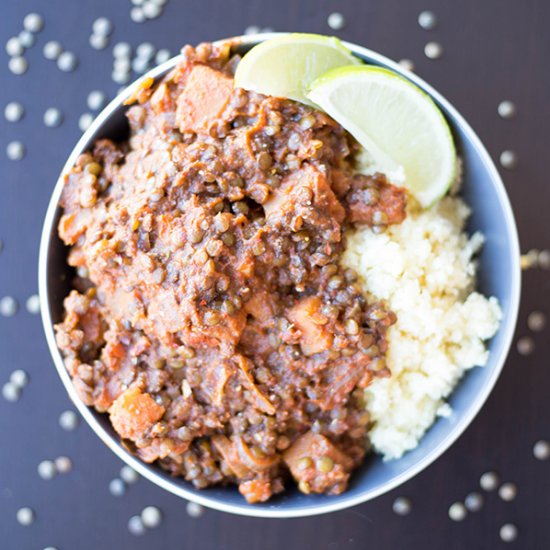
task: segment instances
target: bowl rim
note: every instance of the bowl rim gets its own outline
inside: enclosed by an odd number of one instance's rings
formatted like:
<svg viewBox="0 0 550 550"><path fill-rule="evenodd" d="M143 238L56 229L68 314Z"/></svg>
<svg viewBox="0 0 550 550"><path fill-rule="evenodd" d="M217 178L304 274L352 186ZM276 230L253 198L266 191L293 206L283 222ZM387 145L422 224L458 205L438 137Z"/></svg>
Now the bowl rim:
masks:
<svg viewBox="0 0 550 550"><path fill-rule="evenodd" d="M426 92L444 108L455 126L459 126L480 156L496 190L511 239L510 246L512 265L509 314L502 321L499 331L503 331L502 345L496 350L495 365L489 378L476 394L468 409L443 440L412 467L379 487L346 498L346 492L336 502L329 499L299 508L272 507L259 507L245 503L239 504L227 503L205 493L197 494L178 483L162 476L153 468L129 453L115 437L107 431L95 416L95 412L80 399L65 366L60 352L57 347L50 310L50 298L47 281L50 246L65 174L71 169L79 155L86 150L92 137L146 78L159 78L169 72L180 60L181 55L177 55L146 73L120 93L110 102L83 134L74 147L58 178L50 199L40 239L38 282L42 322L49 349L59 375L71 400L86 422L105 444L124 462L136 470L139 474L160 487L182 498L216 510L250 517L277 518L303 517L323 514L341 510L360 504L388 492L417 475L443 454L460 436L471 423L489 396L502 370L513 338L519 310L521 277L519 240L513 212L501 178L488 152L475 132L451 103L422 79L381 54L354 43L343 41L344 45L363 60L378 63L406 77ZM216 45L229 42L233 46L252 46L273 37L290 33L262 33L238 36L217 41Z"/></svg>

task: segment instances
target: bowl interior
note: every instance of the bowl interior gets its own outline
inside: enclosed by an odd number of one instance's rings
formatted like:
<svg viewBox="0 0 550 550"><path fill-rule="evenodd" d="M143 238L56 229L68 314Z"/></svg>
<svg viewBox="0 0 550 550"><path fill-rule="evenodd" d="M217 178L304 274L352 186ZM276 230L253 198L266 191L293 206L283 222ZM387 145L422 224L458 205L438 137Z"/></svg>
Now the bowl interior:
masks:
<svg viewBox="0 0 550 550"><path fill-rule="evenodd" d="M467 230L484 232L486 242L480 255L478 287L484 294L498 297L503 311L502 327L489 344L490 356L488 364L483 368L475 368L467 373L449 400L454 412L450 417L437 420L417 448L397 461L383 462L378 456L370 455L364 465L354 473L347 493L333 497L305 495L294 489L265 504L249 506L234 487L219 487L198 491L182 479L173 478L158 467L142 463L123 449L106 416L89 409L78 399L53 339L52 324L62 320L63 300L70 290L71 272L66 263L67 250L57 236L56 228L60 213L57 207L60 185L56 188L44 230L41 252L40 283L44 324L50 347L61 378L77 407L96 432L115 453L146 477L169 491L207 506L235 513L260 516L287 517L324 513L357 504L383 493L405 481L428 465L454 441L471 421L487 397L497 378L509 347L517 315L519 291L519 253L515 224L503 186L491 160L472 130L449 103L416 76L406 73L407 77L431 94L447 117L451 125L459 152L463 160L463 180L462 197L474 208ZM87 132L77 146L73 155L85 150L98 138L106 137L122 141L129 132L124 114L126 110L119 96L107 109L100 121ZM399 66L371 51L348 44L355 54L366 62L387 67L403 74ZM238 48L241 52L264 38L260 37L247 37L240 40ZM174 65L173 59L155 70L153 76L162 75Z"/></svg>

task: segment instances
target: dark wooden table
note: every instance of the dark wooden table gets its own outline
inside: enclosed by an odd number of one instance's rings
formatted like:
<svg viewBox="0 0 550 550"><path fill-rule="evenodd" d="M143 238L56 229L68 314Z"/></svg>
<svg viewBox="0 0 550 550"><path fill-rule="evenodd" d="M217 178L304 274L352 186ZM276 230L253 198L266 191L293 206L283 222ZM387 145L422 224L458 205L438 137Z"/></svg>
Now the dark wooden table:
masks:
<svg viewBox="0 0 550 550"><path fill-rule="evenodd" d="M550 310L550 271L534 269L524 273L523 302L516 337L532 337L536 348L530 355L520 356L514 346L500 380L481 414L458 442L430 468L393 492L361 506L324 517L282 521L250 519L209 511L199 518L188 517L185 503L144 480L128 487L125 497L111 497L107 486L123 466L83 423L73 432L63 431L58 424L59 413L71 407L47 352L39 317L25 311L25 300L36 291L38 239L47 202L60 168L80 133L77 120L86 109L86 96L94 88L114 96L119 86L111 81L112 45L122 39L136 45L146 40L176 52L182 44L241 34L247 26L328 33L327 16L336 10L346 17L346 27L335 34L395 58L413 59L418 73L450 99L476 128L495 160L505 148L517 152L518 164L514 171L501 170L516 213L523 250L550 248L548 161L550 108L550 3L546 0L254 0L169 0L162 17L139 25L130 20L130 0L1 0L0 44L21 30L23 15L34 10L45 16L46 26L28 53L29 69L22 77L9 73L7 54L0 54L0 108L15 99L25 105L26 115L19 124L0 119L0 238L4 244L0 257L0 296L14 296L21 305L15 317L0 317L0 387L17 367L29 372L30 382L17 402L0 401L0 548L7 550L41 549L50 546L65 550L180 548L185 549L305 549L376 548L481 549L506 547L499 537L499 528L508 521L519 527L515 548L537 549L550 548L550 461L536 461L532 453L533 442L550 437L547 408L550 383L548 332L530 333L525 320L532 310ZM479 487L479 476L487 470L497 470L502 480L517 483L518 497L512 502L503 502L496 493L485 493L485 507L459 523L448 519L448 506ZM80 65L74 73L63 73L42 56L43 43L54 38L79 55ZM161 526L139 538L128 533L127 520L150 504L160 507L165 518ZM106 15L116 25L109 49L95 52L88 43L93 20ZM72 472L47 482L37 475L37 463L67 454L75 464ZM45 128L41 118L47 107L59 107L65 115L60 128ZM23 161L9 161L4 150L11 140L22 140L28 151ZM431 8L439 18L436 30L425 31L416 23L419 12ZM497 104L507 98L517 105L517 117L505 121L497 115ZM16 510L29 505L37 514L33 524L24 528L16 522ZM412 512L404 518L391 511L397 496L407 496L412 501ZM422 51L429 40L443 45L443 56L436 60L427 59Z"/></svg>

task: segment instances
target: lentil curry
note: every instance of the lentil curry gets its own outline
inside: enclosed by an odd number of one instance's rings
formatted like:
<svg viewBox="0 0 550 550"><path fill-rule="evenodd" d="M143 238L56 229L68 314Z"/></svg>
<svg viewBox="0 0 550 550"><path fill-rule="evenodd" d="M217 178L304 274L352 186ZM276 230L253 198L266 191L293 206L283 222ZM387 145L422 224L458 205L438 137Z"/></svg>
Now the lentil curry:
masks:
<svg viewBox="0 0 550 550"><path fill-rule="evenodd" d="M67 262L77 270L73 291L65 298L65 320L56 327L57 341L77 391L86 404L108 414L125 446L147 463L157 461L164 468L202 488L214 484L235 483L249 503L266 501L293 478L302 492L337 494L345 490L351 471L361 463L367 450L368 415L364 407L363 390L374 377L388 376L385 333L396 317L380 303L369 303L355 285L355 273L338 266L345 242L342 230L352 224L367 224L379 230L405 219L405 191L388 183L383 176L356 175L353 165L358 144L328 115L298 102L235 89L232 76L239 59L231 54L229 45L200 44L196 49L186 45L180 64L157 85L147 79L131 100L129 111L130 139L121 145L103 139L77 161L65 180L59 235L70 248Z"/></svg>

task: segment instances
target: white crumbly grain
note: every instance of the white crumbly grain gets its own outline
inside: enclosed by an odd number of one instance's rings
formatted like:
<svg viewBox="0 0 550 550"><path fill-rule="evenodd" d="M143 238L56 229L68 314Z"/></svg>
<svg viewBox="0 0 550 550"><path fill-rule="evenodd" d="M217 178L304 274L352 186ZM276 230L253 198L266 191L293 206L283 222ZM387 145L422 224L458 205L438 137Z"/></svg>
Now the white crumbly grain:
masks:
<svg viewBox="0 0 550 550"><path fill-rule="evenodd" d="M371 301L385 300L389 308L397 314L397 322L388 331L388 348L386 359L392 373L391 378L377 379L366 389L367 407L373 421L370 437L376 451L382 454L385 460L399 458L403 453L416 447L420 439L438 416L448 416L453 413L445 401L467 369L487 364L488 354L484 341L492 337L498 329L501 312L496 298L487 298L475 291L476 253L483 244L483 236L477 233L469 237L462 231L470 212L468 207L460 198L448 196L431 209L419 211L411 207L404 222L376 235L369 227L350 232L343 263L357 271L363 288Z"/></svg>

